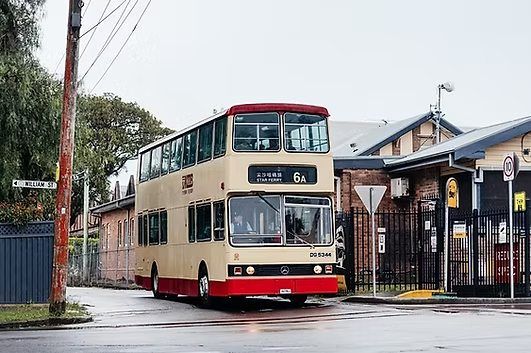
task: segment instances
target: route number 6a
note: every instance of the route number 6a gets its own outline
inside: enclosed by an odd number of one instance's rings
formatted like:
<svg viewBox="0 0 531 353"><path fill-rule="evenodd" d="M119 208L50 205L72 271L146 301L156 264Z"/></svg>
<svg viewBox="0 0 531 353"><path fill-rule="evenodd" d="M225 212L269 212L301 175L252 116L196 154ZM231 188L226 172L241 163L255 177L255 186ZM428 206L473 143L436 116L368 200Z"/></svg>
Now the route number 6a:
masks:
<svg viewBox="0 0 531 353"><path fill-rule="evenodd" d="M293 181L296 183L306 183L306 177L299 172L295 172L293 175Z"/></svg>

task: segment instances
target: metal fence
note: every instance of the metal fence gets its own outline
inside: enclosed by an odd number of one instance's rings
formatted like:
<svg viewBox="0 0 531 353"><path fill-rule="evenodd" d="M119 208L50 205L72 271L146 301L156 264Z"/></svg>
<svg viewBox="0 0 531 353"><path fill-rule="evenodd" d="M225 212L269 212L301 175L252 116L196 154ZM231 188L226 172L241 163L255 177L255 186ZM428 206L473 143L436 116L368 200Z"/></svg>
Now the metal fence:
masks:
<svg viewBox="0 0 531 353"><path fill-rule="evenodd" d="M43 303L47 301L50 293L54 234L54 222L33 222L22 227L18 227L12 224L0 224L0 304L31 303Z"/></svg>
<svg viewBox="0 0 531 353"><path fill-rule="evenodd" d="M102 249L97 246L93 246L88 248L85 258L81 251L77 251L69 255L69 263L68 284L72 286L105 286L127 288L134 288L134 272L135 254L134 249L129 246L125 246L113 249Z"/></svg>
<svg viewBox="0 0 531 353"><path fill-rule="evenodd" d="M419 207L418 209L382 211L375 213L376 253L376 281L377 291L393 292L420 289L435 289L439 287L440 260L440 249L436 246L432 249L431 229L426 233L423 229L426 219L435 219L436 211ZM344 267L346 284L349 291L358 292L368 292L372 290L372 236L370 216L365 209L352 208L349 212L336 214L336 225L343 231L343 246L345 250Z"/></svg>
<svg viewBox="0 0 531 353"><path fill-rule="evenodd" d="M465 213L450 209L449 220L449 279L450 289L460 296L475 296L506 297L510 295L510 257L509 242L510 238L509 221L509 212L505 210L498 210L476 211ZM530 263L531 259L529 234L531 225L529 209L527 212L517 212L513 213L514 272L515 296L530 296Z"/></svg>

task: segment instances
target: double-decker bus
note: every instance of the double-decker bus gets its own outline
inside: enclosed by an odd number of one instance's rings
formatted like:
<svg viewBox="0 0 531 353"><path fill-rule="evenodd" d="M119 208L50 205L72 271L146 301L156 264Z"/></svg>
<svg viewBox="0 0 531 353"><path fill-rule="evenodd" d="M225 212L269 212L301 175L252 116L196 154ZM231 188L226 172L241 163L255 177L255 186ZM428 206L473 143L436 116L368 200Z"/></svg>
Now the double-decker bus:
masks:
<svg viewBox="0 0 531 353"><path fill-rule="evenodd" d="M328 110L322 107L296 104L244 104L235 106L179 132L173 134L140 149L136 193L137 237L135 282L158 297L167 294L180 294L199 297L202 304L207 305L213 297L283 296L301 305L310 294L331 294L337 292L332 201L334 189L333 165L328 134Z"/></svg>

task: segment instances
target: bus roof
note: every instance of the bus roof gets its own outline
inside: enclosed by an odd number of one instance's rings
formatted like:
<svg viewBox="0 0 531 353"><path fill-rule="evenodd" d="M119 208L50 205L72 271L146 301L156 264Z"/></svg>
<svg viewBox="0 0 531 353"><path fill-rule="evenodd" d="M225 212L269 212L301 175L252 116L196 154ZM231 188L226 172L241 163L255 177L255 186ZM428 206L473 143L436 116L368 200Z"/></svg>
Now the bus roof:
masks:
<svg viewBox="0 0 531 353"><path fill-rule="evenodd" d="M220 117L239 114L252 113L275 112L289 112L307 114L314 114L328 117L329 115L328 110L324 107L300 104L282 103L253 103L249 104L243 104L231 106L230 108L202 120L182 130L175 132L139 149L139 154L151 148L159 145L171 140L175 137L183 134L211 120L214 120Z"/></svg>

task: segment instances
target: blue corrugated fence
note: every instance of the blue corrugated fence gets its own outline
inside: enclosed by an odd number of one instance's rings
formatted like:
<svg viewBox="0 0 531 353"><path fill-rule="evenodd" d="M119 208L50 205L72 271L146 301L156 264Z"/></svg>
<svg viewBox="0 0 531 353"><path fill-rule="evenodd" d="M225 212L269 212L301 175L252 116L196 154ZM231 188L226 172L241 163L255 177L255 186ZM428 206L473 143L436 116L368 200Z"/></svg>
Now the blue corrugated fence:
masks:
<svg viewBox="0 0 531 353"><path fill-rule="evenodd" d="M11 303L43 303L48 301L50 290L53 252L54 228L53 222L33 222L20 228L10 224L0 224L0 304Z"/></svg>

